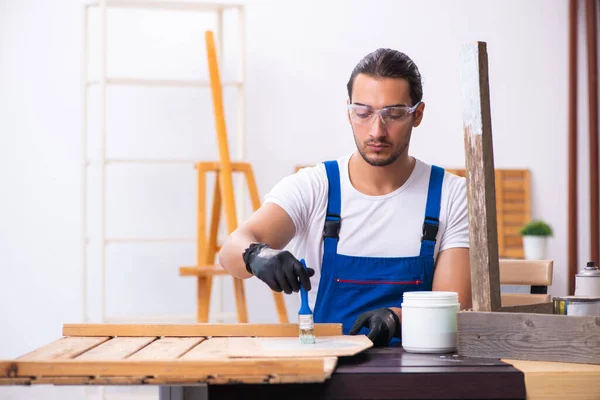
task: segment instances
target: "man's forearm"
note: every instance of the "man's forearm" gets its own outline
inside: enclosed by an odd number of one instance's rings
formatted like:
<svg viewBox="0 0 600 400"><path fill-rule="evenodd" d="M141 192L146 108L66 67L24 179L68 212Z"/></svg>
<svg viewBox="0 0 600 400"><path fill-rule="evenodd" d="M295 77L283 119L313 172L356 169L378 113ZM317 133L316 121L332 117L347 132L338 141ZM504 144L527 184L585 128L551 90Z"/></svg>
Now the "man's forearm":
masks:
<svg viewBox="0 0 600 400"><path fill-rule="evenodd" d="M218 257L220 265L230 273L234 277L242 279L248 278L252 276L247 270L243 258L243 253L248 248L251 243L257 243L258 239L251 234L240 230L235 230L230 236L221 248Z"/></svg>

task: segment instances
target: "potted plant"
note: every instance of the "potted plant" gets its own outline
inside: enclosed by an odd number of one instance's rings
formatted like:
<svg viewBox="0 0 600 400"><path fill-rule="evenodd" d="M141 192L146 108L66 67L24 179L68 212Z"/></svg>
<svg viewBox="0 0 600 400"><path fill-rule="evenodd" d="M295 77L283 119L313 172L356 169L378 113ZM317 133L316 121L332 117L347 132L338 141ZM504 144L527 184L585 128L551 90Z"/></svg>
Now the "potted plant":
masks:
<svg viewBox="0 0 600 400"><path fill-rule="evenodd" d="M533 220L521 227L520 232L522 236L525 256L526 259L537 260L546 259L547 238L553 235L553 230L547 223L541 220Z"/></svg>

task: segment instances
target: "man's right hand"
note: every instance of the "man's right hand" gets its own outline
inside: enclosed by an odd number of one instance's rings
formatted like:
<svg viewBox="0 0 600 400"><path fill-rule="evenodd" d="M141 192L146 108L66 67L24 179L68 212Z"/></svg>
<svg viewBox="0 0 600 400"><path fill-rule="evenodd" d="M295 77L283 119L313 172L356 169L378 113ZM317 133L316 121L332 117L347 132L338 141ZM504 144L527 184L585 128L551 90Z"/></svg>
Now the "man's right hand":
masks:
<svg viewBox="0 0 600 400"><path fill-rule="evenodd" d="M249 247L244 255L244 260L246 264L248 271L263 281L274 291L289 294L300 291L300 284L308 292L311 288L311 283L309 278L315 274L313 268L304 268L301 262L294 257L289 251L273 249L264 243L260 244L253 244Z"/></svg>

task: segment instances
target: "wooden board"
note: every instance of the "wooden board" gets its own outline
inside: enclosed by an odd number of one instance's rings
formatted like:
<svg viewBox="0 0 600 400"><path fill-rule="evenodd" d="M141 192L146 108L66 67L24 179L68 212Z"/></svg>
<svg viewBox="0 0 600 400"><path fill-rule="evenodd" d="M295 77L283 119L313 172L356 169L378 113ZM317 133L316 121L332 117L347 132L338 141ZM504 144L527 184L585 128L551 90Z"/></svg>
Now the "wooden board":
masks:
<svg viewBox="0 0 600 400"><path fill-rule="evenodd" d="M495 311L501 307L499 275L498 239L496 209L494 165L487 53L486 43L481 42L462 44L460 54L460 71L463 106L463 122L467 177L471 280L473 309L477 311Z"/></svg>
<svg viewBox="0 0 600 400"><path fill-rule="evenodd" d="M464 311L458 313L458 355L470 357L497 358L507 358L524 360L600 364L600 317L588 317L521 313L485 312L474 312Z"/></svg>
<svg viewBox="0 0 600 400"><path fill-rule="evenodd" d="M64 324L62 335L67 336L133 336L137 337L148 336L194 337L198 336L213 337L246 337L250 336L273 337L298 336L299 328L297 323L261 324L221 324L198 323L194 324ZM330 336L342 334L342 324L314 324L315 336Z"/></svg>
<svg viewBox="0 0 600 400"><path fill-rule="evenodd" d="M271 358L306 357L349 356L356 354L373 346L373 343L364 335L348 336L350 335L339 335L341 336L322 337L317 339L315 344L301 344L298 337L266 338L229 338L228 356L235 358L256 358L267 357Z"/></svg>
<svg viewBox="0 0 600 400"><path fill-rule="evenodd" d="M581 364L554 362L531 361L508 359L503 359L502 361L509 363L524 373L528 400L561 400L568 399L595 400L600 399L600 365Z"/></svg>
<svg viewBox="0 0 600 400"><path fill-rule="evenodd" d="M231 358L230 346L232 342L241 343L250 349L263 348L265 339L273 345L279 341L298 342L298 324L244 324L230 325L214 324L172 325L127 325L85 324L81 325L65 325L63 331L82 335L86 332L105 332L100 336L67 336L39 348L13 360L0 361L0 384L54 384L58 385L91 384L115 385L138 384L163 384L208 383L212 384L245 383L322 383L331 376L337 362L337 355L355 354L371 346L371 342L364 336L341 337L341 324L315 324L315 331L324 335L317 335L318 345L304 351L281 353L281 344L274 353L270 350ZM201 332L215 336L183 336L191 332ZM226 337L226 330L229 326L235 337ZM242 337L243 332L266 336ZM172 333L176 336L163 336L164 333ZM328 343L325 351L319 349Z"/></svg>

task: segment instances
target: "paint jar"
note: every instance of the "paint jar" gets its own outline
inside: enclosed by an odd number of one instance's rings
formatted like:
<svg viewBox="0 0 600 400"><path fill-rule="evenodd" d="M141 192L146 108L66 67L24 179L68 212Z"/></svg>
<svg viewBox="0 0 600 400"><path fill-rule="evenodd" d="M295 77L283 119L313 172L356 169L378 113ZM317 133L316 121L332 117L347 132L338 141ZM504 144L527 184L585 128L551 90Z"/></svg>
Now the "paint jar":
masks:
<svg viewBox="0 0 600 400"><path fill-rule="evenodd" d="M404 292L402 307L402 346L405 351L413 353L447 353L456 351L457 343L457 314L460 308L457 292L426 291Z"/></svg>
<svg viewBox="0 0 600 400"><path fill-rule="evenodd" d="M582 316L600 316L600 297L565 296L567 297L553 297L553 313L559 315Z"/></svg>

